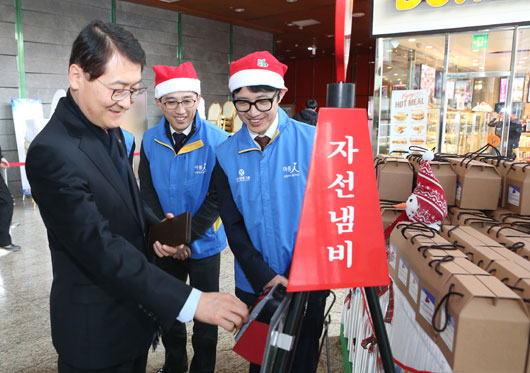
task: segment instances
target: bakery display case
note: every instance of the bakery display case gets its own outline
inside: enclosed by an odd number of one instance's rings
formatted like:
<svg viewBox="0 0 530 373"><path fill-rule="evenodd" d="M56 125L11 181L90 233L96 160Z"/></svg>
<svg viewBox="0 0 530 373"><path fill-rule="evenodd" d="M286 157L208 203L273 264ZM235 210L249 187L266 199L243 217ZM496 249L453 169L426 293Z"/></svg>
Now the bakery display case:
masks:
<svg viewBox="0 0 530 373"><path fill-rule="evenodd" d="M429 150L437 146L439 133L440 121L440 109L430 107L427 112L427 132L426 146Z"/></svg>
<svg viewBox="0 0 530 373"><path fill-rule="evenodd" d="M446 125L444 149L442 150L446 153L463 154L477 150L487 143L489 135L494 134L496 128L487 126L492 118L492 112L477 111L477 112L468 111L448 110L446 118Z"/></svg>
<svg viewBox="0 0 530 373"><path fill-rule="evenodd" d="M519 160L530 159L530 132L523 132L521 135L519 142L519 146L516 150L517 158Z"/></svg>

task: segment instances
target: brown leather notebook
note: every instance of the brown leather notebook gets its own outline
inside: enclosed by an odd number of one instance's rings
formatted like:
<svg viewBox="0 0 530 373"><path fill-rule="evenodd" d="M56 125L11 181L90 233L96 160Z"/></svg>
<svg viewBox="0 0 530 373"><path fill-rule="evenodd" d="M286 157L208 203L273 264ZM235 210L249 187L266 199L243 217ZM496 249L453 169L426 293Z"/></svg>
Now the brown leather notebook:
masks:
<svg viewBox="0 0 530 373"><path fill-rule="evenodd" d="M155 241L158 241L163 244L174 247L183 244L189 244L191 240L191 212L186 212L172 218L155 224L150 227L148 243L149 241L149 248L152 248Z"/></svg>

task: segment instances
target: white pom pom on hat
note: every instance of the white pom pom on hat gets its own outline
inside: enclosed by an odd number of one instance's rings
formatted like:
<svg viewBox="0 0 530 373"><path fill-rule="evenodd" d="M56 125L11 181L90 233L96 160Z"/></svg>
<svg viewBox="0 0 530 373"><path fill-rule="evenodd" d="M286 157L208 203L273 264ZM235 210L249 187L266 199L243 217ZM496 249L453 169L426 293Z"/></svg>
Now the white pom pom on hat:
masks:
<svg viewBox="0 0 530 373"><path fill-rule="evenodd" d="M424 152L422 156L422 159L428 161L432 161L434 158L434 152L432 150L428 150Z"/></svg>

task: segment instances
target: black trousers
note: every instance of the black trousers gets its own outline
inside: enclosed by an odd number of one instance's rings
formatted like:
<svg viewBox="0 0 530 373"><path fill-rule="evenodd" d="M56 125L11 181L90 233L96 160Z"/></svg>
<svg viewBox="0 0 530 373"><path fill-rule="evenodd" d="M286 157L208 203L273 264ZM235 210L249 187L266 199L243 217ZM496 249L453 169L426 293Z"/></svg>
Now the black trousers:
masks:
<svg viewBox="0 0 530 373"><path fill-rule="evenodd" d="M157 259L157 266L185 283L189 275L190 285L199 290L206 292L219 292L220 253L213 256L198 260L190 259L183 261L171 258ZM217 338L218 330L217 326L203 323L194 320L192 343L194 353L189 372L215 372ZM186 347L187 337L185 324L176 321L171 328L162 337L162 341L165 348L165 364L169 372L186 372L188 368L188 361Z"/></svg>
<svg viewBox="0 0 530 373"><path fill-rule="evenodd" d="M13 200L8 188L2 176L0 174L0 246L6 246L12 243L10 234L9 233L9 229L11 224L13 213Z"/></svg>
<svg viewBox="0 0 530 373"><path fill-rule="evenodd" d="M58 372L61 373L146 373L147 353L146 354L137 358L128 361L111 367L93 370L89 369L81 369L67 363L59 356L58 363Z"/></svg>
<svg viewBox="0 0 530 373"><path fill-rule="evenodd" d="M298 342L296 348L294 359L291 370L291 372L300 373L309 373L316 372L318 364L319 343L323 328L326 299L330 291L325 291L316 291L310 292ZM250 307L254 305L259 295L246 292L236 287L235 295ZM252 363L250 363L249 373L256 373L260 372L260 366Z"/></svg>

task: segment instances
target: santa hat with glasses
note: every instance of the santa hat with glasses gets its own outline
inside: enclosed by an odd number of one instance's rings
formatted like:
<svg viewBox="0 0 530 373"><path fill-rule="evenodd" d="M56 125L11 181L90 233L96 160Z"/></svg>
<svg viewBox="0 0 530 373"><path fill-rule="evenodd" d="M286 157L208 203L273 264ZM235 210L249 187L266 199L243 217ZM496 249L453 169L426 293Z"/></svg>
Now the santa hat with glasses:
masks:
<svg viewBox="0 0 530 373"><path fill-rule="evenodd" d="M191 62L186 62L178 66L154 65L153 69L155 73L155 98L159 99L167 94L175 92L189 91L194 92L200 95L201 91L200 86L200 81Z"/></svg>
<svg viewBox="0 0 530 373"><path fill-rule="evenodd" d="M230 92L243 87L248 86L267 85L279 89L285 89L284 76L287 69L287 65L281 63L270 53L266 51L262 51L252 53L238 60L234 61L230 64L230 71L229 88Z"/></svg>

